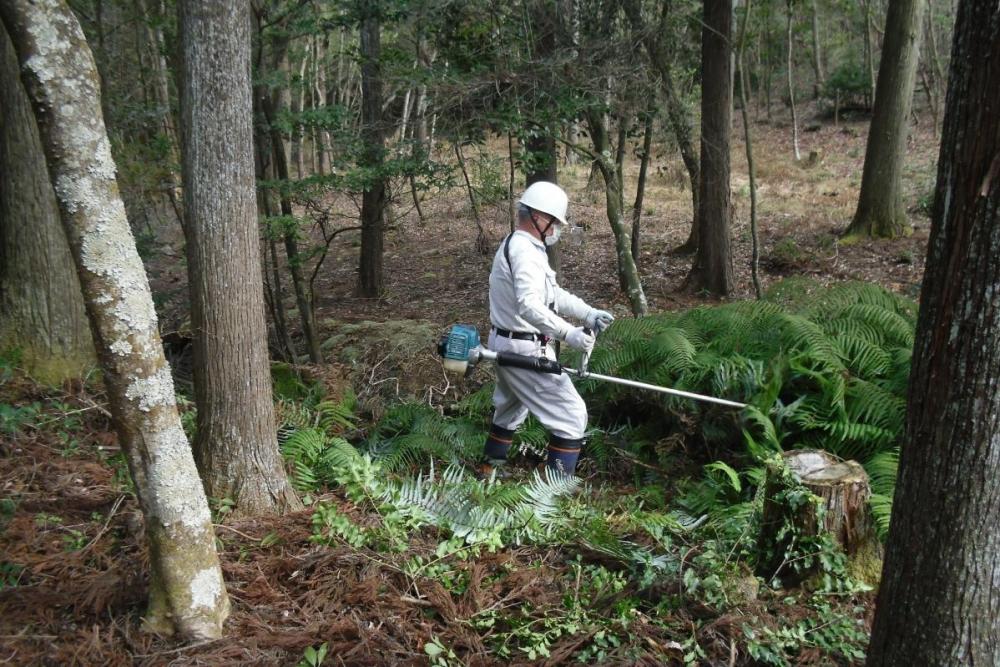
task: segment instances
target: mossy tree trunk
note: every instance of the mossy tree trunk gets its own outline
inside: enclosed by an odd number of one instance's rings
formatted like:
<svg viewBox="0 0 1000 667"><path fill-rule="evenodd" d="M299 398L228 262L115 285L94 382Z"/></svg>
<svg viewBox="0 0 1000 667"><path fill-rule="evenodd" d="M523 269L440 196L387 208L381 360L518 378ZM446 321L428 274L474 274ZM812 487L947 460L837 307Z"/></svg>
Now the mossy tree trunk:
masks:
<svg viewBox="0 0 1000 667"><path fill-rule="evenodd" d="M587 122L593 142L595 162L603 177L605 184L607 217L615 239L617 262L619 277L625 288L626 294L633 314L637 317L647 315L648 306L635 260L632 254L630 227L625 220L623 195L615 164L611 154L607 129L599 112L595 110L587 110Z"/></svg>
<svg viewBox="0 0 1000 667"><path fill-rule="evenodd" d="M916 332L905 428L884 569L867 664L875 666L931 665L1000 665L1000 620L997 583L1000 566L1000 295L1000 95L1000 5L994 0L961 0L958 6L929 243Z"/></svg>
<svg viewBox="0 0 1000 667"><path fill-rule="evenodd" d="M178 3L182 55L181 124L188 271L194 333L194 369L197 428L194 451L207 493L214 498L232 500L235 514L279 513L302 506L287 479L277 442L270 373L255 190L252 131L250 14L248 5L184 1ZM281 144L272 153L284 155Z"/></svg>
<svg viewBox="0 0 1000 667"><path fill-rule="evenodd" d="M873 114L868 137L858 205L851 223L844 234L849 237L895 238L908 234L911 229L903 202L902 175L919 51L922 21L926 0L890 0L886 22L885 41L877 80Z"/></svg>
<svg viewBox="0 0 1000 667"><path fill-rule="evenodd" d="M60 221L57 201L50 182L40 137L29 99L20 81L18 59L4 29L0 28L0 86L5 98L0 107L0 352L13 348L21 350L21 366L38 381L57 384L67 379L83 377L97 362L77 276Z"/></svg>
<svg viewBox="0 0 1000 667"><path fill-rule="evenodd" d="M731 55L732 9L728 0L706 0L704 4L704 19L702 31L702 114L700 190L698 222L699 226L698 246L693 265L687 279L687 288L693 291L704 291L715 296L727 296L732 292L734 280L731 251L730 230L731 211L730 172L731 168L730 143L732 96L732 62Z"/></svg>
<svg viewBox="0 0 1000 667"><path fill-rule="evenodd" d="M61 0L6 0L0 4L0 14L22 63L22 79L33 105L71 254L79 277L106 384L114 424L127 459L145 520L150 549L151 582L147 625L155 631L193 640L219 637L230 607L215 549L211 515L178 414L170 371L165 359L148 282L133 239L115 177L115 168L100 106L100 87L94 60L75 16Z"/></svg>

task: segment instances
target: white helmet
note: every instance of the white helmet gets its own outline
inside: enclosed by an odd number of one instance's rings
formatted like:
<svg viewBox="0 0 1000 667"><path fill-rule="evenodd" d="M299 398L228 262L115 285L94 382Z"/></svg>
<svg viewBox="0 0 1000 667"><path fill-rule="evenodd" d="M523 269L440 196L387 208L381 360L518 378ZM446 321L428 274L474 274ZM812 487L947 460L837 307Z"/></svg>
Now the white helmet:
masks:
<svg viewBox="0 0 1000 667"><path fill-rule="evenodd" d="M562 188L551 182L540 181L534 183L527 188L520 198L519 203L527 207L553 216L562 224L567 224L566 215L568 204L568 196Z"/></svg>

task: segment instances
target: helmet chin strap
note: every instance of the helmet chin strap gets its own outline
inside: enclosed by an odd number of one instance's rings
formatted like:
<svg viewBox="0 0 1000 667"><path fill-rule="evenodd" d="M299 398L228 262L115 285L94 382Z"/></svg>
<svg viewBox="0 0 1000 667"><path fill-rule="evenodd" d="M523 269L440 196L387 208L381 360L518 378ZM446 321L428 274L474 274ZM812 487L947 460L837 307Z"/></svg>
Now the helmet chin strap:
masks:
<svg viewBox="0 0 1000 667"><path fill-rule="evenodd" d="M531 213L531 220L534 227L539 234L542 241L544 242L547 233L554 223L554 220L549 220L547 225L544 230L540 228L536 217L536 213L532 208Z"/></svg>

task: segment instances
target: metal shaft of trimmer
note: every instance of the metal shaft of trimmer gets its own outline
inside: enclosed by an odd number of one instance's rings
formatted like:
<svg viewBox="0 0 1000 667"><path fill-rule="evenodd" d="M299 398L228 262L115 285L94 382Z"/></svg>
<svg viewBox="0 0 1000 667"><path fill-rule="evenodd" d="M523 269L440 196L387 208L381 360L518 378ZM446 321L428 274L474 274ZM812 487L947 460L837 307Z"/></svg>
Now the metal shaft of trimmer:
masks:
<svg viewBox="0 0 1000 667"><path fill-rule="evenodd" d="M537 372L559 374L563 372L576 376L582 379L593 379L692 399L737 408L746 408L747 404L729 400L660 386L632 380L588 372L582 372L577 369L563 366L557 362L544 357L533 357L502 352L498 353L484 348L478 348L477 353L481 358L494 361L499 365L523 368Z"/></svg>

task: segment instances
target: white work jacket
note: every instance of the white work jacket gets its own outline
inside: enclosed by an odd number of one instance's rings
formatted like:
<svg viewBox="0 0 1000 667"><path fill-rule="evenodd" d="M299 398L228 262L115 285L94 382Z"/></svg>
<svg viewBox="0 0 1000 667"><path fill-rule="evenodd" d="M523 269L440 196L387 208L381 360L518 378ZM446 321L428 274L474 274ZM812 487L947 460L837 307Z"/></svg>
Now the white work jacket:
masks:
<svg viewBox="0 0 1000 667"><path fill-rule="evenodd" d="M574 326L561 317L563 314L583 321L591 309L583 300L558 286L555 272L550 268L544 243L522 230L517 230L511 235L509 244L502 242L495 255L489 280L490 317L494 327L514 332L542 333L562 341Z"/></svg>

